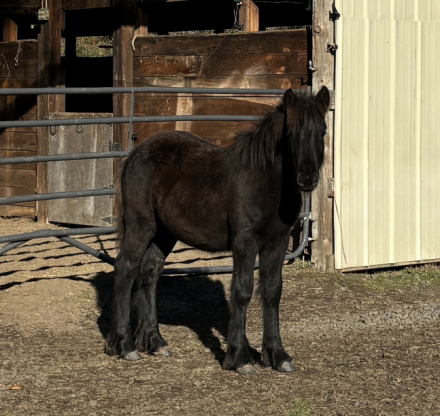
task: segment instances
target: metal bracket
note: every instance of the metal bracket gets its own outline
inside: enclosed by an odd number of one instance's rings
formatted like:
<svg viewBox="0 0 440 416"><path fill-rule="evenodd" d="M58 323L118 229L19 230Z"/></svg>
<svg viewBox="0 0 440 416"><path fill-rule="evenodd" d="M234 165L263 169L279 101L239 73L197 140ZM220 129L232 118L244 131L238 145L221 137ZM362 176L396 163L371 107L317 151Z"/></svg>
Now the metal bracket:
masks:
<svg viewBox="0 0 440 416"><path fill-rule="evenodd" d="M332 11L329 11L329 19L330 21L334 21L339 20L339 19L341 16L337 9L336 8L334 4L332 6Z"/></svg>
<svg viewBox="0 0 440 416"><path fill-rule="evenodd" d="M117 218L113 216L109 216L107 217L101 218L102 221L107 223L111 224L111 225L116 223L117 222Z"/></svg>
<svg viewBox="0 0 440 416"><path fill-rule="evenodd" d="M114 143L110 141L109 144L109 151L120 151L122 150L121 145L120 143Z"/></svg>
<svg viewBox="0 0 440 416"><path fill-rule="evenodd" d="M336 52L338 48L338 46L339 45L335 44L328 43L327 46L327 52L333 55L335 55Z"/></svg>

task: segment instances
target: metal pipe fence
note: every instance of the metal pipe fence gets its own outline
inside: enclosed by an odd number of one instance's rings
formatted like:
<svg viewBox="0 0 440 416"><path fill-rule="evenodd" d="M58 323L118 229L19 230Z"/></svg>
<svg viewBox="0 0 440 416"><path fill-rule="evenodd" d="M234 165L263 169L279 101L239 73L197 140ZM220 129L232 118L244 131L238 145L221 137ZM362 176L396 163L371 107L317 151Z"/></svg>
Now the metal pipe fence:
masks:
<svg viewBox="0 0 440 416"><path fill-rule="evenodd" d="M97 94L122 93L131 94L131 108L129 117L107 117L88 119L77 119L61 120L57 119L14 121L0 121L0 129L12 127L34 127L100 124L115 124L130 123L129 149L122 151L97 152L87 153L50 155L6 158L0 158L0 165L28 163L37 163L61 161L127 157L131 149L133 123L142 122L187 121L255 121L261 118L257 116L241 115L204 115L158 116L134 117L134 93L151 93L229 95L278 95L283 94L285 90L277 89L189 88L155 87L102 87L100 88L32 88L12 89L8 88L0 90L0 96L9 95L78 94ZM116 231L116 227L88 227L62 230L47 229L29 233L0 237L0 243L7 243L0 250L1 255L33 239L55 237L92 255L110 264L114 264L114 259L70 237L74 235L96 235L111 234ZM59 199L64 198L115 195L115 190L110 188L65 192L61 192L5 198L0 198L0 205L10 205L16 203ZM163 274L199 274L228 273L232 272L232 266L219 266L215 267L205 267L166 269ZM303 237L299 247L293 253L287 254L286 259L292 259L301 254L307 244L310 216L310 197L309 192L305 199L305 211L299 215L303 220ZM258 263L254 266L258 269Z"/></svg>

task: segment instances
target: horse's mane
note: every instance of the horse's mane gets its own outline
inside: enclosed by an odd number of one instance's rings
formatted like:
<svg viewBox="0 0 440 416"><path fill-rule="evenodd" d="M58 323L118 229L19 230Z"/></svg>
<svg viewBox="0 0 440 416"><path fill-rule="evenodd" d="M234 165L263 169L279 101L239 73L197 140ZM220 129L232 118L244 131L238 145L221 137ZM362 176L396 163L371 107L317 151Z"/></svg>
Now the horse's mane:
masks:
<svg viewBox="0 0 440 416"><path fill-rule="evenodd" d="M282 102L264 115L250 130L238 133L235 137L234 152L245 166L254 169L265 169L273 165L277 152L278 145L285 134L286 112ZM295 106L289 109L290 125L295 129L299 129L300 123L309 124L315 124L318 119L322 119L325 115L325 111L313 102L315 96L307 92L295 92L297 100Z"/></svg>

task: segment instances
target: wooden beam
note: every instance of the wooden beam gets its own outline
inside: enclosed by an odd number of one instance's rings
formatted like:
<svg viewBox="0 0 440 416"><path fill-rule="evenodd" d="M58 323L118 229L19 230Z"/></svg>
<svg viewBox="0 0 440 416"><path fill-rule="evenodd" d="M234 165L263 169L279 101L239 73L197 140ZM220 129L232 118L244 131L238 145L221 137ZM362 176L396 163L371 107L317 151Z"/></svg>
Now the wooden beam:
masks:
<svg viewBox="0 0 440 416"><path fill-rule="evenodd" d="M113 0L113 20L115 28L113 34L113 87L129 87L133 85L133 55L132 42L134 35L135 24L138 18L138 5L132 0ZM113 117L129 116L131 108L131 94L113 94ZM115 124L113 127L113 143L120 146L123 150L128 149L129 141L129 132L130 128L128 124ZM115 158L113 167L115 175L119 170L120 160Z"/></svg>
<svg viewBox="0 0 440 416"><path fill-rule="evenodd" d="M62 0L62 10L82 10L94 8L102 8L111 7L113 1L109 0Z"/></svg>
<svg viewBox="0 0 440 416"><path fill-rule="evenodd" d="M41 26L41 31L38 37L38 87L56 87L60 86L60 76L61 54L61 31L63 18L61 7L61 0L51 0L49 3L49 21ZM48 117L51 112L64 111L64 96L58 95L39 95L37 102L37 119L44 119ZM42 163L37 165L37 193L42 194L48 192L48 163ZM49 151L49 135L47 127L37 128L37 155L47 155ZM37 213L38 221L44 223L48 223L48 201L42 201L37 203Z"/></svg>
<svg viewBox="0 0 440 416"><path fill-rule="evenodd" d="M243 25L244 32L259 32L259 9L255 3L251 0L244 0L240 8L239 13L239 23Z"/></svg>
<svg viewBox="0 0 440 416"><path fill-rule="evenodd" d="M325 159L320 173L321 177L318 187L312 194L312 217L314 221L312 227L312 235L315 240L312 244L312 260L318 268L326 270L334 270L334 245L333 222L334 218L332 193L331 188L334 175L333 171L334 163L334 139L333 135L334 117L332 106L327 117L327 134L325 138ZM313 50L312 54L313 66L316 70L313 74L312 82L313 90L316 94L323 85L327 86L331 93L334 89L335 63L333 55L327 51L327 43L334 43L334 23L329 20L329 13L332 9L333 0L314 0L313 4L312 45Z"/></svg>
<svg viewBox="0 0 440 416"><path fill-rule="evenodd" d="M3 41L17 41L18 39L17 34L18 36L18 27L16 23L13 19L9 18L3 18Z"/></svg>
<svg viewBox="0 0 440 416"><path fill-rule="evenodd" d="M139 7L138 12L138 16L137 20L135 24L134 35L134 37L141 36L147 36L148 34L148 24L147 15L143 9Z"/></svg>

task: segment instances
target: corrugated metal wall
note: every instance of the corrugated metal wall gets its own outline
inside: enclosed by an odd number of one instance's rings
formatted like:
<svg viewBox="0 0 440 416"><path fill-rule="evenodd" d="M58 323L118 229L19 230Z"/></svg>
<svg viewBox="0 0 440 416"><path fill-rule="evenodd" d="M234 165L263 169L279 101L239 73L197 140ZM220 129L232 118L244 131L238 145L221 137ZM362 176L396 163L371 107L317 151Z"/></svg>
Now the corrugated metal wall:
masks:
<svg viewBox="0 0 440 416"><path fill-rule="evenodd" d="M336 35L338 47L336 75L335 186L335 264L337 269L363 268L440 259L440 74L440 0L336 0L336 6L342 17L337 23Z"/></svg>

